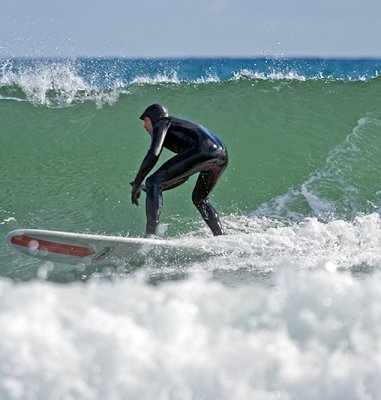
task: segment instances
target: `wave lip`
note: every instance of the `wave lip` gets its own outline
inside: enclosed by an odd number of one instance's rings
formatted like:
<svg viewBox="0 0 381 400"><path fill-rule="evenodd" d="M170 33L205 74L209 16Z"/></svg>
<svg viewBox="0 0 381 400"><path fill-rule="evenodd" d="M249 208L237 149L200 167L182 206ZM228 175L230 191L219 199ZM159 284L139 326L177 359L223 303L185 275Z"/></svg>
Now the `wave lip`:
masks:
<svg viewBox="0 0 381 400"><path fill-rule="evenodd" d="M289 80L306 81L307 79L306 77L295 72L291 71L286 73L279 71L275 71L267 73L254 71L247 69L242 70L234 73L232 80L249 79L260 80Z"/></svg>
<svg viewBox="0 0 381 400"><path fill-rule="evenodd" d="M77 96L79 92L87 92L90 90L89 86L80 75L76 74L74 69L68 64L53 63L51 64L43 64L30 68L15 70L11 64L7 64L3 65L0 83L1 87L16 88L20 88L28 100L35 104L51 106L58 102L62 103L71 104ZM53 92L55 96L49 96Z"/></svg>
<svg viewBox="0 0 381 400"><path fill-rule="evenodd" d="M381 60L341 60L297 59L284 60L280 59L178 59L168 60L92 59L0 59L0 100L26 100L36 105L55 106L66 106L78 102L92 100L99 106L105 103L112 104L118 99L119 95L126 92L134 85L181 84L192 84L197 85L240 80L289 80L293 81L328 80L362 81L378 78L381 70Z"/></svg>
<svg viewBox="0 0 381 400"><path fill-rule="evenodd" d="M112 84L104 89L98 85L93 76L89 75L87 76L82 73L77 63L73 61L59 61L54 60L48 61L23 64L4 62L1 69L0 86L0 100L28 101L35 105L41 106L56 107L69 106L76 102L94 101L98 108L106 103L111 104L116 102L120 94L125 92L123 84L118 80L112 80Z"/></svg>

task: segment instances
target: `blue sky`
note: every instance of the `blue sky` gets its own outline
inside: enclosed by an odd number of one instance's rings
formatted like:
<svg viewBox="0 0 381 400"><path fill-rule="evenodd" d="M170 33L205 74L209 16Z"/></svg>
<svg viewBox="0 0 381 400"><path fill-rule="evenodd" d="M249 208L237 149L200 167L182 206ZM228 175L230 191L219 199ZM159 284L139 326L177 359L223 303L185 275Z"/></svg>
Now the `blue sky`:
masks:
<svg viewBox="0 0 381 400"><path fill-rule="evenodd" d="M0 27L0 56L27 56L31 57L54 56L112 56L145 57L230 56L234 57L271 56L381 57L381 0L321 0L317 1L303 0L170 0L17 0L0 0L2 20Z"/></svg>

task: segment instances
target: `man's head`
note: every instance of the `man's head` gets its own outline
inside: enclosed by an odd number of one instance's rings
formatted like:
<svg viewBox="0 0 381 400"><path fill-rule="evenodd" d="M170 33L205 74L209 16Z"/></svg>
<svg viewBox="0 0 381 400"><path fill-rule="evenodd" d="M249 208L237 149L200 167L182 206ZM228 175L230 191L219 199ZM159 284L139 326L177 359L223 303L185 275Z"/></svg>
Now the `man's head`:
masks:
<svg viewBox="0 0 381 400"><path fill-rule="evenodd" d="M141 120L145 120L145 117L148 117L153 125L155 125L157 121L161 119L162 118L168 117L168 111L165 106L164 106L160 104L153 104L148 107L145 110L140 117Z"/></svg>

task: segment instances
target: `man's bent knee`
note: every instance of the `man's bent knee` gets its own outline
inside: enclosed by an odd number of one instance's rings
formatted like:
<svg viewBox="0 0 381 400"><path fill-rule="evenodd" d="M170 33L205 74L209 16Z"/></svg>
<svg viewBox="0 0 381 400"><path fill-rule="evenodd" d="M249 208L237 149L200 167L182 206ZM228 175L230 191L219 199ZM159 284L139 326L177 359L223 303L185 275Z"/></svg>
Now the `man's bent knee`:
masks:
<svg viewBox="0 0 381 400"><path fill-rule="evenodd" d="M192 194L192 201L194 205L198 208L199 208L201 204L205 201L206 201L206 199L201 197L200 195L194 192Z"/></svg>
<svg viewBox="0 0 381 400"><path fill-rule="evenodd" d="M153 175L146 179L145 185L146 189L147 192L156 189L154 188L159 188L161 183L160 179L159 179Z"/></svg>

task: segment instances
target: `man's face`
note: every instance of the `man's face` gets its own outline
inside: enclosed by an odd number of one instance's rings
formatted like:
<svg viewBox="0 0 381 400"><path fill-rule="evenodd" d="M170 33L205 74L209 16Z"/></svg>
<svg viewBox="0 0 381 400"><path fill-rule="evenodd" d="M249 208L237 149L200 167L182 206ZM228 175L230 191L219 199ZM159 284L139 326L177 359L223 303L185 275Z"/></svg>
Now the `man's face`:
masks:
<svg viewBox="0 0 381 400"><path fill-rule="evenodd" d="M151 136L153 129L152 123L149 117L144 117L144 128Z"/></svg>

